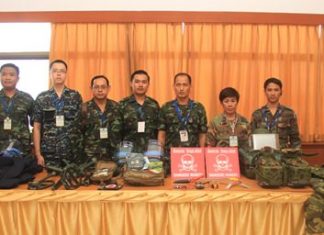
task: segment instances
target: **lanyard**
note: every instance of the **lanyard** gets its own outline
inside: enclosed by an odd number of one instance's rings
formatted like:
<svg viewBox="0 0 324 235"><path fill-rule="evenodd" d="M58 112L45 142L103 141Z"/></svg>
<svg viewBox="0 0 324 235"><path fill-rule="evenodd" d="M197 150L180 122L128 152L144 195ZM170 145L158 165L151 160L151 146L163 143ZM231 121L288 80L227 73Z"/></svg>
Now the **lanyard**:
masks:
<svg viewBox="0 0 324 235"><path fill-rule="evenodd" d="M11 114L14 107L14 101L13 99L9 99L9 102L7 102L5 97L2 97L1 100L1 102L5 113L8 117Z"/></svg>
<svg viewBox="0 0 324 235"><path fill-rule="evenodd" d="M99 117L100 122L100 126L103 127L105 122L109 119L107 118L106 114L106 110L107 112L109 108L108 104L108 101L107 101L104 111L102 112L98 105L97 105L95 101L93 101L93 106L96 113Z"/></svg>
<svg viewBox="0 0 324 235"><path fill-rule="evenodd" d="M98 111L99 113L99 115L101 127L103 127L104 124L107 119L107 115L106 117L105 112Z"/></svg>
<svg viewBox="0 0 324 235"><path fill-rule="evenodd" d="M136 107L137 117L140 119L138 120L144 121L145 119L145 115L143 106L138 105L137 109Z"/></svg>
<svg viewBox="0 0 324 235"><path fill-rule="evenodd" d="M238 117L237 116L233 122L230 122L230 126L232 131L233 136L235 133L235 128L238 121Z"/></svg>
<svg viewBox="0 0 324 235"><path fill-rule="evenodd" d="M267 111L266 108L262 109L262 114L264 121L265 119L267 129L270 131L275 125L278 121L278 120L281 115L283 111L283 109L279 107L278 108L272 120L271 121L270 123L270 119L269 121L268 116L266 112Z"/></svg>
<svg viewBox="0 0 324 235"><path fill-rule="evenodd" d="M179 122L180 122L182 127L185 127L187 125L190 115L191 111L193 107L193 101L189 100L189 109L186 116L184 117L182 114L182 112L177 101L178 100L174 100L172 106L175 108Z"/></svg>
<svg viewBox="0 0 324 235"><path fill-rule="evenodd" d="M52 94L51 96L51 100L52 104L55 108L57 112L61 112L63 110L64 104L64 100L62 96L60 99L57 95L56 97L55 94ZM61 95L63 96L63 94Z"/></svg>

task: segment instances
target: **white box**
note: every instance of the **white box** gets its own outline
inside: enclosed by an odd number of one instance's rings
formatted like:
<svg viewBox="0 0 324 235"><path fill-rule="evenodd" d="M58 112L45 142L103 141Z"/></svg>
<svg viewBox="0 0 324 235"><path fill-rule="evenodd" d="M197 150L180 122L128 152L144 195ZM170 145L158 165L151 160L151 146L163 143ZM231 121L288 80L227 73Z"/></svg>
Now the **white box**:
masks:
<svg viewBox="0 0 324 235"><path fill-rule="evenodd" d="M279 138L278 134L272 133L268 133L270 134L252 134L252 139L253 149L255 150L259 150L263 148L264 147L270 147L274 149L279 149Z"/></svg>

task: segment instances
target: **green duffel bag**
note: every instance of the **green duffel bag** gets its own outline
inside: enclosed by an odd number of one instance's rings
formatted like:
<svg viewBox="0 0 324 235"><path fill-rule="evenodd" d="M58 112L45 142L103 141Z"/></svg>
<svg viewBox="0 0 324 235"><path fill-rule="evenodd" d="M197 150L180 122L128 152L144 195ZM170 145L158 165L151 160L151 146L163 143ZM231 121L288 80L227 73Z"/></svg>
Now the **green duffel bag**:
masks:
<svg viewBox="0 0 324 235"><path fill-rule="evenodd" d="M324 233L324 180L316 179L311 182L314 192L310 197L311 198L307 199L304 205L305 213L306 231L311 234L320 234Z"/></svg>
<svg viewBox="0 0 324 235"><path fill-rule="evenodd" d="M262 150L260 150L260 154L257 159L256 162L255 175L256 173L256 179L259 185L262 187L270 188L279 187L283 185L283 167L280 162L274 157L273 150L270 148L266 148Z"/></svg>
<svg viewBox="0 0 324 235"><path fill-rule="evenodd" d="M284 184L290 187L297 188L308 186L310 182L311 176L311 168L307 162L300 157L298 156L296 157L283 157L282 159L282 163L284 167Z"/></svg>

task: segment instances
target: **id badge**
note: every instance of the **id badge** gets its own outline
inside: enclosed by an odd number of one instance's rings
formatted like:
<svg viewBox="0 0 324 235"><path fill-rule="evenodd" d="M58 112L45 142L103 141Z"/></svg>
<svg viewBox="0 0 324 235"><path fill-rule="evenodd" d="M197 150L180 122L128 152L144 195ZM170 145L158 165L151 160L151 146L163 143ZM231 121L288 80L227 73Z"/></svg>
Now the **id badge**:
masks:
<svg viewBox="0 0 324 235"><path fill-rule="evenodd" d="M4 121L4 130L11 130L12 125L12 121L11 118L7 117L6 117Z"/></svg>
<svg viewBox="0 0 324 235"><path fill-rule="evenodd" d="M100 128L100 139L107 139L108 137L108 129L106 128Z"/></svg>
<svg viewBox="0 0 324 235"><path fill-rule="evenodd" d="M144 133L145 131L145 121L139 121L138 123L138 127L137 132L140 133Z"/></svg>
<svg viewBox="0 0 324 235"><path fill-rule="evenodd" d="M64 116L62 115L57 115L56 118L56 127L63 127L64 125Z"/></svg>
<svg viewBox="0 0 324 235"><path fill-rule="evenodd" d="M230 147L237 147L238 145L238 137L236 136L230 136L229 139L229 143Z"/></svg>
<svg viewBox="0 0 324 235"><path fill-rule="evenodd" d="M181 130L179 131L180 137L180 141L183 142L188 142L189 138L188 139L188 134L187 130Z"/></svg>

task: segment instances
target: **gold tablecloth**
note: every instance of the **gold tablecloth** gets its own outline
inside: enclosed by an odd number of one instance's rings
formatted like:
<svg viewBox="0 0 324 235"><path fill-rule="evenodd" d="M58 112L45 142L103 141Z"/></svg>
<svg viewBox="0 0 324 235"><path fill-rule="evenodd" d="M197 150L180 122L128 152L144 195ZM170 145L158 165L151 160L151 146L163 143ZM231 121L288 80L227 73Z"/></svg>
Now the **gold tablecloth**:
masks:
<svg viewBox="0 0 324 235"><path fill-rule="evenodd" d="M118 191L103 191L95 190L97 186L83 187L77 190L67 190L61 189L56 191L46 190L33 191L27 190L25 184L14 190L0 190L0 235L6 235L51 234L55 235L62 234L72 234L89 235L93 234L132 235L151 235L156 234L161 235L165 234L178 235L184 234L193 235L209 235L221 234L228 235L235 234L239 235L252 234L273 235L277 234L290 235L304 234L305 227L303 205L312 192L312 188L297 189L283 188L272 190L259 188L254 181L242 177L243 182L250 186L249 190L238 186L225 190L226 184L219 184L220 188L216 190L207 189L203 190L190 189L186 190L173 190L171 179L166 179L166 186L142 188L126 187Z"/></svg>

